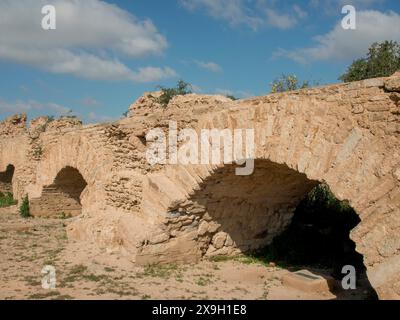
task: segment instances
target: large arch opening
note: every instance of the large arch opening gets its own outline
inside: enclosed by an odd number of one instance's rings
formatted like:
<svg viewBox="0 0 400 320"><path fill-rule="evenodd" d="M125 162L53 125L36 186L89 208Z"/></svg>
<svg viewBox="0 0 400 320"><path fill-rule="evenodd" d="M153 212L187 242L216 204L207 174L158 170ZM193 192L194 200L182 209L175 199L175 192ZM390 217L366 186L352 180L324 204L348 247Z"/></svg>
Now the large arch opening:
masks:
<svg viewBox="0 0 400 320"><path fill-rule="evenodd" d="M235 176L235 165L228 165L219 169L203 182L201 187L180 210L198 215L198 239L203 256L209 257L244 254L248 254L263 260L283 264L290 272L306 268L325 276L332 276L339 282L345 276L341 272L344 265L352 265L357 269L358 283L364 290L368 290L368 297L375 298L376 296L366 276L362 255L356 252L354 243L350 238L350 232L360 221L358 215L347 203L338 201L332 194L327 186L318 181L308 179L306 175L296 171L283 164L274 163L268 160L258 159L255 163L254 173L249 176Z"/></svg>
<svg viewBox="0 0 400 320"><path fill-rule="evenodd" d="M82 206L81 202L82 194L87 185L87 183L79 171L75 168L67 166L60 171L55 178L53 184L43 187L41 198L31 199L30 203L31 213L34 216L49 217L73 217L81 214L82 210Z"/></svg>

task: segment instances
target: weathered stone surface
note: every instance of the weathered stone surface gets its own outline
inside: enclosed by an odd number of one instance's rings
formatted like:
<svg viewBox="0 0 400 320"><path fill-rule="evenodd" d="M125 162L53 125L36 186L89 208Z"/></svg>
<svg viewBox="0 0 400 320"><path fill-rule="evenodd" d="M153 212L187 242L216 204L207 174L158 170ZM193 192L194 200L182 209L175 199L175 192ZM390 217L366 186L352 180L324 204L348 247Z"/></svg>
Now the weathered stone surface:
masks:
<svg viewBox="0 0 400 320"><path fill-rule="evenodd" d="M319 182L326 182L338 198L348 200L362 220L350 235L363 255L371 283L382 298L399 297L400 184L399 161L400 140L398 95L400 75L390 77L269 95L236 101L220 96L191 95L176 97L164 108L157 101L158 93L148 93L131 105L128 118L113 123L85 126L78 119L66 118L50 121L44 117L34 120L26 128L26 115L17 115L0 122L0 188L9 188L19 200L27 194L37 215L54 215L63 212L78 216L68 227L68 236L78 241L95 242L99 247L127 255L139 263L193 262L207 255L231 255L265 246L290 223L295 208L304 195ZM145 136L151 129L159 127L166 132L170 120L177 120L178 128L209 129L254 129L255 145L255 172L249 176L236 176L234 165L150 165L145 158L148 145ZM78 185L71 174L61 184L56 177L67 168L74 168L86 183ZM15 168L12 177L2 180L9 164Z"/></svg>
<svg viewBox="0 0 400 320"><path fill-rule="evenodd" d="M392 77L394 78L387 79L385 82L385 88L386 90L391 91L400 92L400 77Z"/></svg>
<svg viewBox="0 0 400 320"><path fill-rule="evenodd" d="M216 249L221 249L225 244L227 238L227 234L224 232L220 232L216 234L215 234L212 241L213 245Z"/></svg>

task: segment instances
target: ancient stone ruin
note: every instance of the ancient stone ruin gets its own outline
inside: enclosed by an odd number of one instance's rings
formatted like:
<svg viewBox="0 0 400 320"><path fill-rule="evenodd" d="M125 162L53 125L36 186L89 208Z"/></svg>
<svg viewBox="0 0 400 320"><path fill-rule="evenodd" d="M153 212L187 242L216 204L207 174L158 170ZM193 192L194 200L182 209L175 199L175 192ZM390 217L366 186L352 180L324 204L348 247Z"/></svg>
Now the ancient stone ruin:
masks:
<svg viewBox="0 0 400 320"><path fill-rule="evenodd" d="M28 195L33 216L56 216L62 214L75 217L68 226L68 236L78 241L95 243L101 248L129 257L138 264L181 262L195 262L205 256L232 255L265 246L289 224L298 203L314 186L322 182L327 183L338 199L348 200L362 220L350 235L363 257L369 279L381 298L400 298L400 74L389 77L315 88L236 101L221 96L189 95L175 97L166 108L158 104L154 93L147 93L130 107L128 117L117 122L84 126L78 119L66 117L52 121L45 117L32 120L27 127L25 114L11 117L0 123L0 190L11 190L18 200ZM249 176L236 176L232 165L150 165L146 159L146 132L156 127L167 129L170 120L178 121L179 128L219 128L249 128L255 130L255 172Z"/></svg>

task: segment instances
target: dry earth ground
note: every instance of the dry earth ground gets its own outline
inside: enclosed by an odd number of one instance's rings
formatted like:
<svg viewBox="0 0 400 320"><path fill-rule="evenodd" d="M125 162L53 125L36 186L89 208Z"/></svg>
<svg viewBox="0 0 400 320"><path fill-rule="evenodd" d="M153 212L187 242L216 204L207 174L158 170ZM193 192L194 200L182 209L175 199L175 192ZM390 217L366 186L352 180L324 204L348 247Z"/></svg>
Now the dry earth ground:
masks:
<svg viewBox="0 0 400 320"><path fill-rule="evenodd" d="M101 252L94 248L84 247L80 244L68 242L65 227L69 221L64 219L22 219L17 212L17 207L0 208L0 299L337 299L366 299L366 291L361 288L353 292L327 293L306 293L283 286L281 282L282 275L290 271L276 267L266 266L260 263L254 263L249 259L240 259L220 261L204 261L195 265L174 266L176 265L139 267L116 254ZM41 282L42 277L41 270L46 265L51 265L56 267L57 288L53 290L42 289ZM324 270L312 270L320 273Z"/></svg>

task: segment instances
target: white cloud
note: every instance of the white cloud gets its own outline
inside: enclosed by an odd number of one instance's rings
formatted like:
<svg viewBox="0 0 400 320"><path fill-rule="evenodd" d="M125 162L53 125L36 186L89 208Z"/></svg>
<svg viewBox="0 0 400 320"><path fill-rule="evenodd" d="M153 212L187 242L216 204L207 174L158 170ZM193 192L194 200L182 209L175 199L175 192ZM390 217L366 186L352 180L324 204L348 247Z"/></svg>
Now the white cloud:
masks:
<svg viewBox="0 0 400 320"><path fill-rule="evenodd" d="M243 0L180 0L184 7L192 11L199 9L203 9L211 16L217 19L227 21L231 25L238 25L243 24L253 29L258 29L259 26L263 24L263 20L259 17L255 16L253 12L246 6Z"/></svg>
<svg viewBox="0 0 400 320"><path fill-rule="evenodd" d="M308 13L302 9L299 5L295 4L294 6L293 4L293 9L296 14L299 17L297 18L303 19L307 17L308 15Z"/></svg>
<svg viewBox="0 0 400 320"><path fill-rule="evenodd" d="M281 14L279 13L275 10L268 8L265 11L267 19L267 23L271 26L281 29L289 29L296 25L298 20L294 17L287 14Z"/></svg>
<svg viewBox="0 0 400 320"><path fill-rule="evenodd" d="M192 87L192 91L195 93L199 94L203 93L203 91L202 87L198 86L199 85L192 84L191 87Z"/></svg>
<svg viewBox="0 0 400 320"><path fill-rule="evenodd" d="M68 74L89 79L106 80L135 80L141 71L133 71L114 56L119 54L128 58L134 58L152 55L161 55L167 46L167 40L159 32L150 20L140 20L131 14L114 5L98 0L22 0L18 1L2 0L0 4L0 29L8 32L0 32L0 59L29 65L55 73ZM42 5L51 4L56 7L57 29L46 31L41 28L41 21L43 17L41 11ZM164 74L161 68L159 74Z"/></svg>
<svg viewBox="0 0 400 320"><path fill-rule="evenodd" d="M317 60L349 60L365 56L368 49L373 42L381 42L385 40L389 40L400 41L400 15L394 12L383 13L378 11L359 11L357 14L357 26L356 30L344 30L339 22L331 31L326 34L315 37L316 45L311 47L288 50L281 49L275 52L275 56L283 56L301 63L305 63Z"/></svg>
<svg viewBox="0 0 400 320"><path fill-rule="evenodd" d="M326 14L331 16L336 15L340 15L343 5L351 5L355 6L357 10L361 10L370 9L373 5L382 3L387 0L310 0L309 4L311 7L316 8L322 12Z"/></svg>
<svg viewBox="0 0 400 320"><path fill-rule="evenodd" d="M44 103L38 102L34 100L23 101L19 100L13 103L8 102L0 99L0 113L14 113L12 114L19 113L23 113L33 111L39 111L43 113L46 113L58 115L62 115L66 114L71 110L68 108L55 103L50 102Z"/></svg>
<svg viewBox="0 0 400 320"><path fill-rule="evenodd" d="M112 121L117 120L117 118L108 116L101 115L94 112L90 112L87 117L88 123L97 123L108 122Z"/></svg>
<svg viewBox="0 0 400 320"><path fill-rule="evenodd" d="M195 62L199 67L215 73L217 73L222 72L222 68L217 63L213 62L208 62L195 60Z"/></svg>
<svg viewBox="0 0 400 320"><path fill-rule="evenodd" d="M239 0L180 0L183 6L190 11L201 10L205 11L206 13L216 19L228 22L231 26L244 25L254 30L256 30L264 26L269 26L284 29L288 29L294 27L297 23L299 19L303 19L308 15L304 12L299 5L294 5L291 12L287 13L282 13L272 7L274 2L262 0L253 1ZM255 5L251 6L252 1Z"/></svg>
<svg viewBox="0 0 400 320"><path fill-rule="evenodd" d="M79 102L83 105L89 107L96 107L101 105L101 103L97 100L94 98L90 97L86 97L84 98Z"/></svg>
<svg viewBox="0 0 400 320"><path fill-rule="evenodd" d="M135 72L130 78L136 82L143 82L141 83L158 81L166 78L177 77L178 75L174 70L168 67L162 68L147 67L143 68L139 68L138 72Z"/></svg>

